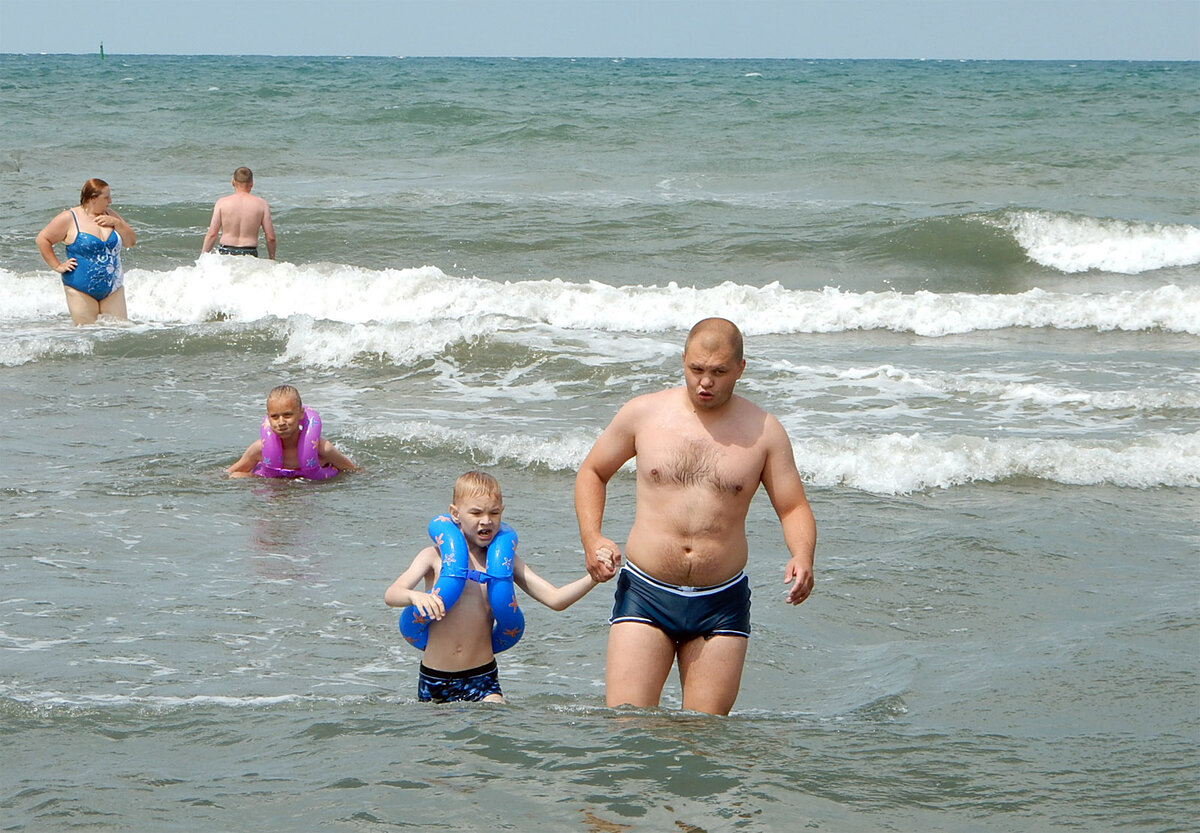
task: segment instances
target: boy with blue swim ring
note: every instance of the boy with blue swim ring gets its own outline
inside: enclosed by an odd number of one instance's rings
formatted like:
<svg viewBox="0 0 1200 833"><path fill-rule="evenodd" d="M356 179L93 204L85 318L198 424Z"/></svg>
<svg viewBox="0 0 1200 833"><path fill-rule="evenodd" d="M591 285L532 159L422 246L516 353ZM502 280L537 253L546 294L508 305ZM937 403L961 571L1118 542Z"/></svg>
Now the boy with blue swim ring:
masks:
<svg viewBox="0 0 1200 833"><path fill-rule="evenodd" d="M513 533L500 523L504 507L500 486L494 477L474 470L459 477L455 483L448 517L454 526L443 532L436 519L430 529L440 537L457 532L467 547L466 581L456 599L446 605L443 567L455 560L446 541L423 548L384 594L388 606L409 608L401 622L402 631L420 648L419 642L409 636L412 621L428 622L418 686L418 699L424 702L480 701L504 703L494 654L508 643L493 644L495 620L508 620L515 611L516 601L509 595L514 610L495 613L488 599L499 597L488 587L498 582L512 581L533 599L559 612L585 596L598 582L586 575L560 588L540 576L512 551L510 577L499 571L494 551L490 570L488 552L502 535ZM415 589L423 580L424 590Z"/></svg>

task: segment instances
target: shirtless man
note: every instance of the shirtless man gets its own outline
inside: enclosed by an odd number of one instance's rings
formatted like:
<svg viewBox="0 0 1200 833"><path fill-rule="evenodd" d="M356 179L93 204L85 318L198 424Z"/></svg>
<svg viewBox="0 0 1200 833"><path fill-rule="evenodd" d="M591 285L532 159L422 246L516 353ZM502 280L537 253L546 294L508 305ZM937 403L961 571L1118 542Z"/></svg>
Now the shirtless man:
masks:
<svg viewBox="0 0 1200 833"><path fill-rule="evenodd" d="M275 259L276 241L268 203L263 199L250 193L253 186L253 175L248 167L239 167L233 174L232 182L234 193L221 198L215 203L211 221L202 246L202 253L210 252L220 236L218 254L258 256L258 237L260 227L263 231L269 259Z"/></svg>
<svg viewBox="0 0 1200 833"><path fill-rule="evenodd" d="M816 528L786 433L777 419L733 391L745 367L740 330L726 319L708 318L693 326L683 352L685 386L639 396L626 403L594 444L578 472L575 488L576 511L588 572L599 582L612 578L621 562L620 548L601 531L608 481L626 461L636 457L636 511L617 585L606 659L606 696L608 705L657 706L672 665L678 660L684 709L727 715L737 698L750 629L745 523L751 500L761 482L781 523L790 558L784 570L788 604L801 604L812 591Z"/></svg>

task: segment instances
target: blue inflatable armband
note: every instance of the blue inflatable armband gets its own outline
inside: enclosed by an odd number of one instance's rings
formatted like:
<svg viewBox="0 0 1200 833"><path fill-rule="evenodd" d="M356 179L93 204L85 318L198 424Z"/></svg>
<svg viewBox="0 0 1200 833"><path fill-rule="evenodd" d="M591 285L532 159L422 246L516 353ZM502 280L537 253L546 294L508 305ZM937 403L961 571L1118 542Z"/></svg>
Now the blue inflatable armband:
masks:
<svg viewBox="0 0 1200 833"><path fill-rule="evenodd" d="M516 599L512 573L518 539L514 530L503 522L487 551L486 578L487 594L495 622L492 633L492 653L499 653L515 645L523 634L525 623ZM468 579L469 555L466 541L459 527L447 515L440 515L430 521L427 532L442 556L442 565L438 578L430 592L441 597L446 611L450 610L460 597ZM410 605L400 613L399 629L404 639L421 651L427 644L430 619L422 615L415 606Z"/></svg>

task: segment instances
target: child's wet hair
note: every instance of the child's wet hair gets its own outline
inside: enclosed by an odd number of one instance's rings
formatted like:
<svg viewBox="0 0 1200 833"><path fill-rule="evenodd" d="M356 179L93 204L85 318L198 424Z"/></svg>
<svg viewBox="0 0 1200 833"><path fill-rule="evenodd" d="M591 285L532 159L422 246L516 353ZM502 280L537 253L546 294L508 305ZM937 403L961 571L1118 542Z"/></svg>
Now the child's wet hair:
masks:
<svg viewBox="0 0 1200 833"><path fill-rule="evenodd" d="M289 398L293 398L298 406L303 407L302 399L298 390L294 387L290 385L278 385L269 392L267 398L268 404L272 399Z"/></svg>
<svg viewBox="0 0 1200 833"><path fill-rule="evenodd" d="M469 497L480 496L502 498L501 488L496 478L486 473L478 471L470 471L458 477L453 487L452 503L457 504L462 500Z"/></svg>

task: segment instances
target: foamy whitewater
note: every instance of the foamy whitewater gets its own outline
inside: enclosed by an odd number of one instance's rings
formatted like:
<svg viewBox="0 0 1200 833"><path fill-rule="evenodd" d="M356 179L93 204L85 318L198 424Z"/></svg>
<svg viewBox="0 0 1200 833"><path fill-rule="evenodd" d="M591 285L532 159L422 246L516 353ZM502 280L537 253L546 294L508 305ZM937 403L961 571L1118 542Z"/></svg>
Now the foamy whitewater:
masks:
<svg viewBox="0 0 1200 833"><path fill-rule="evenodd" d="M0 432L6 444L0 604L0 723L7 738L0 787L6 830L418 829L859 831L1188 830L1200 809L1200 755L1200 166L1194 131L1200 67L1190 64L384 59L0 56L0 204ZM697 319L728 316L746 333L748 366L738 390L776 414L788 431L819 525L815 594L798 609L782 603L783 540L765 493L755 500L748 528L755 625L740 698L726 721L680 713L674 680L659 711L605 709L602 671L611 585L557 614L524 599L527 636L499 659L508 708L426 707L414 702L418 653L401 641L382 592L411 559L461 471L482 467L499 477L524 557L556 584L582 572L571 494L575 468L627 398L679 383L682 338ZM76 329L32 239L92 175L106 179L139 244L122 252L130 320ZM325 434L366 470L323 484L229 481L222 472L256 436L266 390L286 381L323 415ZM280 233L278 262L198 254L212 205L239 164L250 165ZM633 517L633 467L612 482L605 530L622 542ZM53 106L69 82L88 130L64 133Z"/></svg>

